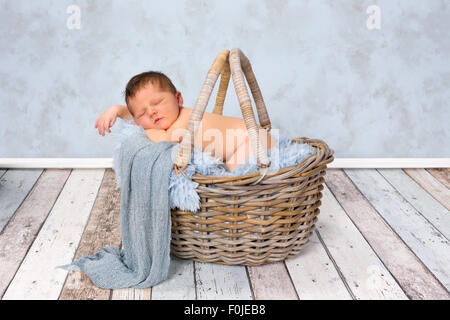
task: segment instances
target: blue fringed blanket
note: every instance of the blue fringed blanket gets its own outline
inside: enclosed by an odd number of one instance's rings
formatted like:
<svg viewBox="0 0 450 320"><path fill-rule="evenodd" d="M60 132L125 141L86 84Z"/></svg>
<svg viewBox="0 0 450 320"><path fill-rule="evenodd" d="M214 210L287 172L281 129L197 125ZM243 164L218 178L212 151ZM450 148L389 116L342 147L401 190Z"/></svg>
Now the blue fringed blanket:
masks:
<svg viewBox="0 0 450 320"><path fill-rule="evenodd" d="M101 288L115 289L120 288L147 288L155 285L167 279L170 262L171 220L168 195L169 176L173 167L172 156L172 151L177 144L170 142L155 143L149 140L145 134L135 133L128 136L120 150L116 164L116 173L120 172L122 180L121 185L120 222L121 227L122 249L111 247L105 247L94 255L85 256L69 265L57 266L62 269L81 271L87 274L94 284Z"/></svg>
<svg viewBox="0 0 450 320"><path fill-rule="evenodd" d="M255 157L251 154L247 162L235 167L231 173L222 161L211 156L210 152L203 152L194 146L191 157L191 160L187 166L185 173L190 178L196 173L205 175L240 176L259 171L258 170ZM310 155L314 154L316 150L308 144L291 142L289 138L281 136L271 136L277 141L278 147L268 151L268 156L271 161L271 166L269 172L277 171L282 168L297 164ZM169 179L169 201L171 209L178 208L182 210L195 212L200 209L200 199L195 189L199 184L187 178L181 174L176 174L173 169ZM132 120L125 120L118 118L112 132L119 139L114 151L113 160L113 169L116 173L117 187L120 187L120 175L118 162L120 149L122 144L129 135L138 132L145 134L144 128L131 124ZM179 143L173 149L174 155L173 161L178 153Z"/></svg>

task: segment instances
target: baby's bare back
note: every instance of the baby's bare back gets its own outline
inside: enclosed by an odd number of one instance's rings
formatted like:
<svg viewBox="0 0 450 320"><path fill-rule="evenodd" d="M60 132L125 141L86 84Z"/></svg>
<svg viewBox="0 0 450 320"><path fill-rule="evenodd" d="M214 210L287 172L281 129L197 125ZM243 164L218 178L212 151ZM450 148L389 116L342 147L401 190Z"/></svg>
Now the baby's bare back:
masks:
<svg viewBox="0 0 450 320"><path fill-rule="evenodd" d="M247 129L243 119L206 112L205 112L201 121L194 140L194 146L205 152L211 152L211 155L220 159L225 163L232 158L235 153L239 150L245 150L245 158L241 161L246 161L250 152L250 143ZM193 110L190 108L182 107L179 115L177 119L167 131L171 141L178 141L183 135L188 126L189 120ZM261 140L265 146L268 141L268 148L270 149L272 144L269 133L268 136Z"/></svg>

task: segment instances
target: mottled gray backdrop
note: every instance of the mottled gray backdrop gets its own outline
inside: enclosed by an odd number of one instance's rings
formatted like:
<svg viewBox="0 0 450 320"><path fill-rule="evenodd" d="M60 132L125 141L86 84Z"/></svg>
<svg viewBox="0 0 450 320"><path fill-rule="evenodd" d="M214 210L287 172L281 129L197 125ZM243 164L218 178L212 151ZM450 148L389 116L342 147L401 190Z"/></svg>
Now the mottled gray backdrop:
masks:
<svg viewBox="0 0 450 320"><path fill-rule="evenodd" d="M209 0L121 1L117 0L53 1L0 0L0 157L111 157L116 141L114 135L100 136L94 127L95 120L104 109L113 104L123 104L123 90L130 77L143 71L156 70L166 73L182 93L186 107L193 107L207 72L220 50L239 47L249 58L266 102L273 126L289 137L306 137L323 139L335 150L335 157L450 157L449 127L450 117L450 0L296 0L292 1L270 0L225 1ZM234 88L230 82L224 115L241 116ZM376 4L380 10L380 29L369 29L367 21L374 21L366 8ZM74 15L68 8L72 4L80 8L80 29L72 28ZM206 111L212 111L218 83Z"/></svg>

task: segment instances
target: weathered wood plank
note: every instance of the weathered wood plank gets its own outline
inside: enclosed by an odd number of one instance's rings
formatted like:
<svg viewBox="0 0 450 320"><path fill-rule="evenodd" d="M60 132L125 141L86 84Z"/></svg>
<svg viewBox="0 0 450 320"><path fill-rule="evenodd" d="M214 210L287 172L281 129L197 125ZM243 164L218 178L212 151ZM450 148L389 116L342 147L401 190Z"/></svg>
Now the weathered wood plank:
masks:
<svg viewBox="0 0 450 320"><path fill-rule="evenodd" d="M120 221L120 205L121 193L120 189L116 189L115 172L110 168L106 170L88 222L73 260L77 260L86 255L92 255L99 251L105 246L120 247L121 242ZM112 290L96 287L85 273L76 271L69 271L68 275L59 299L62 300L109 300Z"/></svg>
<svg viewBox="0 0 450 320"><path fill-rule="evenodd" d="M430 168L426 169L428 172L448 189L450 189L450 168Z"/></svg>
<svg viewBox="0 0 450 320"><path fill-rule="evenodd" d="M448 240L396 191L376 170L363 169L344 170L357 187L390 226L402 239L443 285L448 291L450 287L450 271L448 266L450 265L450 244Z"/></svg>
<svg viewBox="0 0 450 320"><path fill-rule="evenodd" d="M300 300L351 300L352 297L323 246L314 231L307 243L296 257L285 261ZM318 215L320 220L321 214Z"/></svg>
<svg viewBox="0 0 450 320"><path fill-rule="evenodd" d="M253 289L255 300L299 300L294 286L284 263L281 262L258 266L251 266L247 267L250 281Z"/></svg>
<svg viewBox="0 0 450 320"><path fill-rule="evenodd" d="M328 171L325 180L327 185L353 222L385 265L396 279L409 298L414 300L419 299L431 300L442 299L450 299L448 292L423 264L409 248L391 228L378 213L367 200L356 188L352 182L345 174L342 170L333 169Z"/></svg>
<svg viewBox="0 0 450 320"><path fill-rule="evenodd" d="M54 300L58 299L67 275L67 270L56 268L57 266L71 263L89 216L104 173L104 169L78 169L73 170L55 204L13 279L3 297L4 300L15 299L35 299Z"/></svg>
<svg viewBox="0 0 450 320"><path fill-rule="evenodd" d="M195 262L194 267L196 279L197 300L252 300L253 298L245 266L233 266L210 263Z"/></svg>
<svg viewBox="0 0 450 320"><path fill-rule="evenodd" d="M114 300L150 300L151 298L151 288L139 289L127 288L123 288L121 289L116 289L112 290L112 294L111 299Z"/></svg>
<svg viewBox="0 0 450 320"><path fill-rule="evenodd" d="M169 270L168 279L152 287L152 300L196 300L195 284L194 277L194 263L192 260L182 259L176 257L172 255Z"/></svg>
<svg viewBox="0 0 450 320"><path fill-rule="evenodd" d="M424 169L418 169L413 168L409 169L403 169L405 173L409 175L413 179L424 189L430 193L433 197L449 210L450 210L450 189L447 188Z"/></svg>
<svg viewBox="0 0 450 320"><path fill-rule="evenodd" d="M433 225L449 240L450 238L450 211L434 198L412 179L401 169L378 169L378 171L399 193Z"/></svg>
<svg viewBox="0 0 450 320"><path fill-rule="evenodd" d="M13 278L16 272L43 223L48 215L71 171L70 169L49 169L44 171L16 212L4 229L0 236L0 264L1 268L0 277L0 297L2 297L7 287Z"/></svg>
<svg viewBox="0 0 450 320"><path fill-rule="evenodd" d="M0 179L0 233L14 214L42 173L43 169L9 169Z"/></svg>
<svg viewBox="0 0 450 320"><path fill-rule="evenodd" d="M327 187L326 185L323 194L321 212L317 224L319 233L326 247L340 271L352 293L356 299L408 299L405 294L392 276L350 219Z"/></svg>

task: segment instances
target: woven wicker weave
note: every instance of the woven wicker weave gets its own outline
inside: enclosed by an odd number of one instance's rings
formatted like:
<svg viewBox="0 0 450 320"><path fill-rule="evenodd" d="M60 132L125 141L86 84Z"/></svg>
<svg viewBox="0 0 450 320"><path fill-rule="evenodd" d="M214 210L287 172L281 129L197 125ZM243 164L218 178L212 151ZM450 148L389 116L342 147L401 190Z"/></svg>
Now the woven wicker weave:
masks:
<svg viewBox="0 0 450 320"><path fill-rule="evenodd" d="M186 133L183 137L174 167L178 174L182 173L189 162L196 132L195 121L201 121L210 96L220 74L221 80L213 113L222 114L224 101L230 77L230 70L253 150L257 150L255 157L258 165L258 172L236 177L193 175L191 180L199 184L196 190L201 200L201 209L196 213L175 209L171 211L172 230L171 253L180 258L204 262L211 262L229 265L244 265L255 266L284 260L296 256L307 242L313 230L318 216L327 164L333 161L333 151L321 140L303 137L291 139L293 142L306 143L316 149L316 153L309 156L296 165L283 168L275 172L266 172L267 168L270 164L266 151L259 140L257 126L250 99L244 80L244 73L251 90L256 106L261 127L270 131L271 123L258 85L249 61L239 48L235 48L230 51L224 50L216 58L208 73L192 113Z"/></svg>

